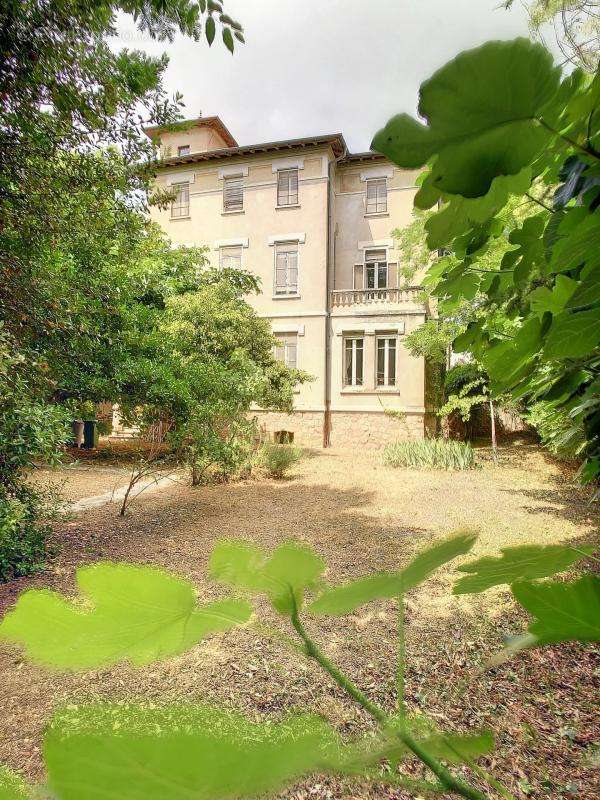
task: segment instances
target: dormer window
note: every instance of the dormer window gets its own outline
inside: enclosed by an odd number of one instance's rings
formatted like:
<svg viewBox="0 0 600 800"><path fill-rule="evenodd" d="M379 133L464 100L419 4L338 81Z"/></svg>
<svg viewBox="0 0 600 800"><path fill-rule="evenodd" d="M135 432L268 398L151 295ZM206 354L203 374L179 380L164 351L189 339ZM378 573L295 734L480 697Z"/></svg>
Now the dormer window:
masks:
<svg viewBox="0 0 600 800"><path fill-rule="evenodd" d="M178 147L178 156L180 157L182 156L186 156L190 154L190 145L183 145Z"/></svg>

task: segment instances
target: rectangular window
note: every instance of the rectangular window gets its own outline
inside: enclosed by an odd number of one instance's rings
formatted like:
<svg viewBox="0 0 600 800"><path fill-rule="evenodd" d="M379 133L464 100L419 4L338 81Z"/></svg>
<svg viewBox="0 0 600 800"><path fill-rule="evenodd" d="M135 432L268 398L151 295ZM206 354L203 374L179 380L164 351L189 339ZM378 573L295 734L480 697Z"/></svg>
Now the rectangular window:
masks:
<svg viewBox="0 0 600 800"><path fill-rule="evenodd" d="M395 386L396 382L396 339L393 337L381 337L377 339L377 386Z"/></svg>
<svg viewBox="0 0 600 800"><path fill-rule="evenodd" d="M298 168L290 169L278 170L277 175L277 206L297 205L298 201Z"/></svg>
<svg viewBox="0 0 600 800"><path fill-rule="evenodd" d="M174 199L171 204L171 218L179 218L189 216L189 182L181 182L183 183L173 184L171 188L176 194Z"/></svg>
<svg viewBox="0 0 600 800"><path fill-rule="evenodd" d="M379 179L366 180L366 213L383 213L387 212L387 178L381 178Z"/></svg>
<svg viewBox="0 0 600 800"><path fill-rule="evenodd" d="M344 384L347 386L363 386L363 360L364 342L363 338L355 338L353 337L344 339Z"/></svg>
<svg viewBox="0 0 600 800"><path fill-rule="evenodd" d="M239 211L243 210L243 177L231 177L224 179L223 198L223 207L224 211Z"/></svg>
<svg viewBox="0 0 600 800"><path fill-rule="evenodd" d="M293 295L298 293L298 242L276 244L275 251L275 295Z"/></svg>
<svg viewBox="0 0 600 800"><path fill-rule="evenodd" d="M178 147L178 156L185 156L190 154L190 145L183 145Z"/></svg>
<svg viewBox="0 0 600 800"><path fill-rule="evenodd" d="M388 284L388 270L386 250L367 250L365 253L365 272L364 289L380 289L387 288Z"/></svg>
<svg viewBox="0 0 600 800"><path fill-rule="evenodd" d="M279 334L277 337L277 344L275 350L275 356L277 360L285 364L288 368L295 369L297 366L297 338L296 334Z"/></svg>
<svg viewBox="0 0 600 800"><path fill-rule="evenodd" d="M220 268L233 269L239 270L242 266L242 248L239 246L228 246L220 248Z"/></svg>

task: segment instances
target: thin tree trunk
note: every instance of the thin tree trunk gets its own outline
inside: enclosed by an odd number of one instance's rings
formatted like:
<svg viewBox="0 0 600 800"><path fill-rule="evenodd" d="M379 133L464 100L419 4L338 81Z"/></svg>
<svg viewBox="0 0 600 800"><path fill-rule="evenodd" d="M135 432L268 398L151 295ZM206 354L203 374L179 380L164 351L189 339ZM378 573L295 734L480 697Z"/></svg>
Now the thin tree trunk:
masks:
<svg viewBox="0 0 600 800"><path fill-rule="evenodd" d="M489 402L490 417L491 429L491 433L492 451L493 459L496 463L498 458L497 453L496 428L495 427L495 416L494 405L492 400L490 397Z"/></svg>

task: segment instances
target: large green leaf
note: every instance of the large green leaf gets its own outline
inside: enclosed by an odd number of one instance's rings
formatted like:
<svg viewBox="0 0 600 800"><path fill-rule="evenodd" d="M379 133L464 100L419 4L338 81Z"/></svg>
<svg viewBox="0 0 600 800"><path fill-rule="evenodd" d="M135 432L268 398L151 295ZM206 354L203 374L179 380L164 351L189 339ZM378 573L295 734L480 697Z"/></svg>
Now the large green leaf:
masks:
<svg viewBox="0 0 600 800"><path fill-rule="evenodd" d="M518 582L511 587L514 597L535 619L528 628L530 634L534 639L533 644L539 645L557 643L565 641L600 641L600 578L594 575L587 575L574 582L566 583L552 582L540 583Z"/></svg>
<svg viewBox="0 0 600 800"><path fill-rule="evenodd" d="M494 386L501 388L513 386L527 374L532 359L539 351L541 344L541 321L536 317L527 320L512 339L491 346L484 351L482 358L484 366L491 378Z"/></svg>
<svg viewBox="0 0 600 800"><path fill-rule="evenodd" d="M499 176L493 180L489 191L486 195L476 198L464 198L453 195L449 196L446 203L439 212L431 216L425 224L427 235L427 245L431 251L445 247L456 237L465 233L473 226L482 224L492 217L505 206L510 194L524 194L531 182L531 170L528 166L515 175Z"/></svg>
<svg viewBox="0 0 600 800"><path fill-rule="evenodd" d="M539 287L533 290L529 296L529 300L532 312L537 314L542 315L548 311L554 314L560 313L565 307L571 297L577 289L579 284L575 281L568 277L563 275L558 275L552 289L545 287Z"/></svg>
<svg viewBox="0 0 600 800"><path fill-rule="evenodd" d="M316 581L324 571L325 562L307 546L294 542L288 542L279 546L269 559L259 548L243 541L223 540L216 544L212 553L209 566L209 575L223 584L253 592L267 594L276 609L282 614L291 615L295 603L298 608L302 605L305 590L313 587Z"/></svg>
<svg viewBox="0 0 600 800"><path fill-rule="evenodd" d="M420 87L419 113L429 124L424 125L406 114L395 116L374 138L372 147L402 167L411 168L421 167L436 154L432 167L432 183L443 192L471 197L486 195L495 176L515 174L528 165L543 151L552 135L537 121L558 91L561 70L553 66L551 55L541 46L522 38L508 42L489 42L478 48L462 53L439 70Z"/></svg>
<svg viewBox="0 0 600 800"><path fill-rule="evenodd" d="M32 800L33 796L32 788L25 783L16 773L1 765L0 766L0 800Z"/></svg>
<svg viewBox="0 0 600 800"><path fill-rule="evenodd" d="M51 788L61 800L177 800L250 797L279 790L287 783L304 774L338 767L341 763L341 751L337 735L323 719L309 715L290 717L279 723L252 723L239 714L205 706L182 705L163 709L109 705L86 707L59 715L45 736L44 753Z"/></svg>
<svg viewBox="0 0 600 800"><path fill-rule="evenodd" d="M379 573L361 578L343 585L327 590L311 604L309 610L315 614L330 615L344 615L373 600L396 597L425 581L436 569L458 556L469 552L477 538L475 533L467 531L460 533L426 549L415 558L404 570L396 572Z"/></svg>
<svg viewBox="0 0 600 800"><path fill-rule="evenodd" d="M553 317L552 324L548 333L542 357L547 360L569 358L580 358L588 355L594 351L600 342L600 315L597 309L592 309L587 311L571 312L563 312Z"/></svg>
<svg viewBox="0 0 600 800"><path fill-rule="evenodd" d="M577 551L568 546L553 545L549 546L525 545L521 546L502 548L500 557L486 557L457 567L458 571L471 574L458 580L453 587L453 594L477 593L484 591L491 587L504 584L511 584L519 580L548 577L567 569L582 558L594 552L594 547L582 547Z"/></svg>
<svg viewBox="0 0 600 800"><path fill-rule="evenodd" d="M192 583L158 569L119 563L100 563L77 570L77 584L83 596L72 602L58 593L45 590L32 590L21 595L14 609L7 614L0 625L0 638L22 645L29 660L58 669L86 669L128 660L135 665L142 665L183 652L196 644L212 632L223 631L246 622L252 613L248 603L232 598L198 606Z"/></svg>

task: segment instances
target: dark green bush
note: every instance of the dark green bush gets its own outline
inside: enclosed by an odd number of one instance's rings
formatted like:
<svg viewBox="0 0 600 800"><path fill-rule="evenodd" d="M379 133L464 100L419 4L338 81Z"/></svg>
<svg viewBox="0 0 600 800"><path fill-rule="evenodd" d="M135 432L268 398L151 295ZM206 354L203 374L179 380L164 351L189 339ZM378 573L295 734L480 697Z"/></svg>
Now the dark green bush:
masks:
<svg viewBox="0 0 600 800"><path fill-rule="evenodd" d="M483 374L477 365L473 363L462 363L454 366L445 374L444 385L446 398L452 395L458 395L461 390L468 385L480 380L483 382Z"/></svg>
<svg viewBox="0 0 600 800"><path fill-rule="evenodd" d="M40 521L45 505L43 497L32 489L21 483L11 491L0 485L0 583L22 576L32 574L43 567L47 549L46 544L49 527L47 523Z"/></svg>

